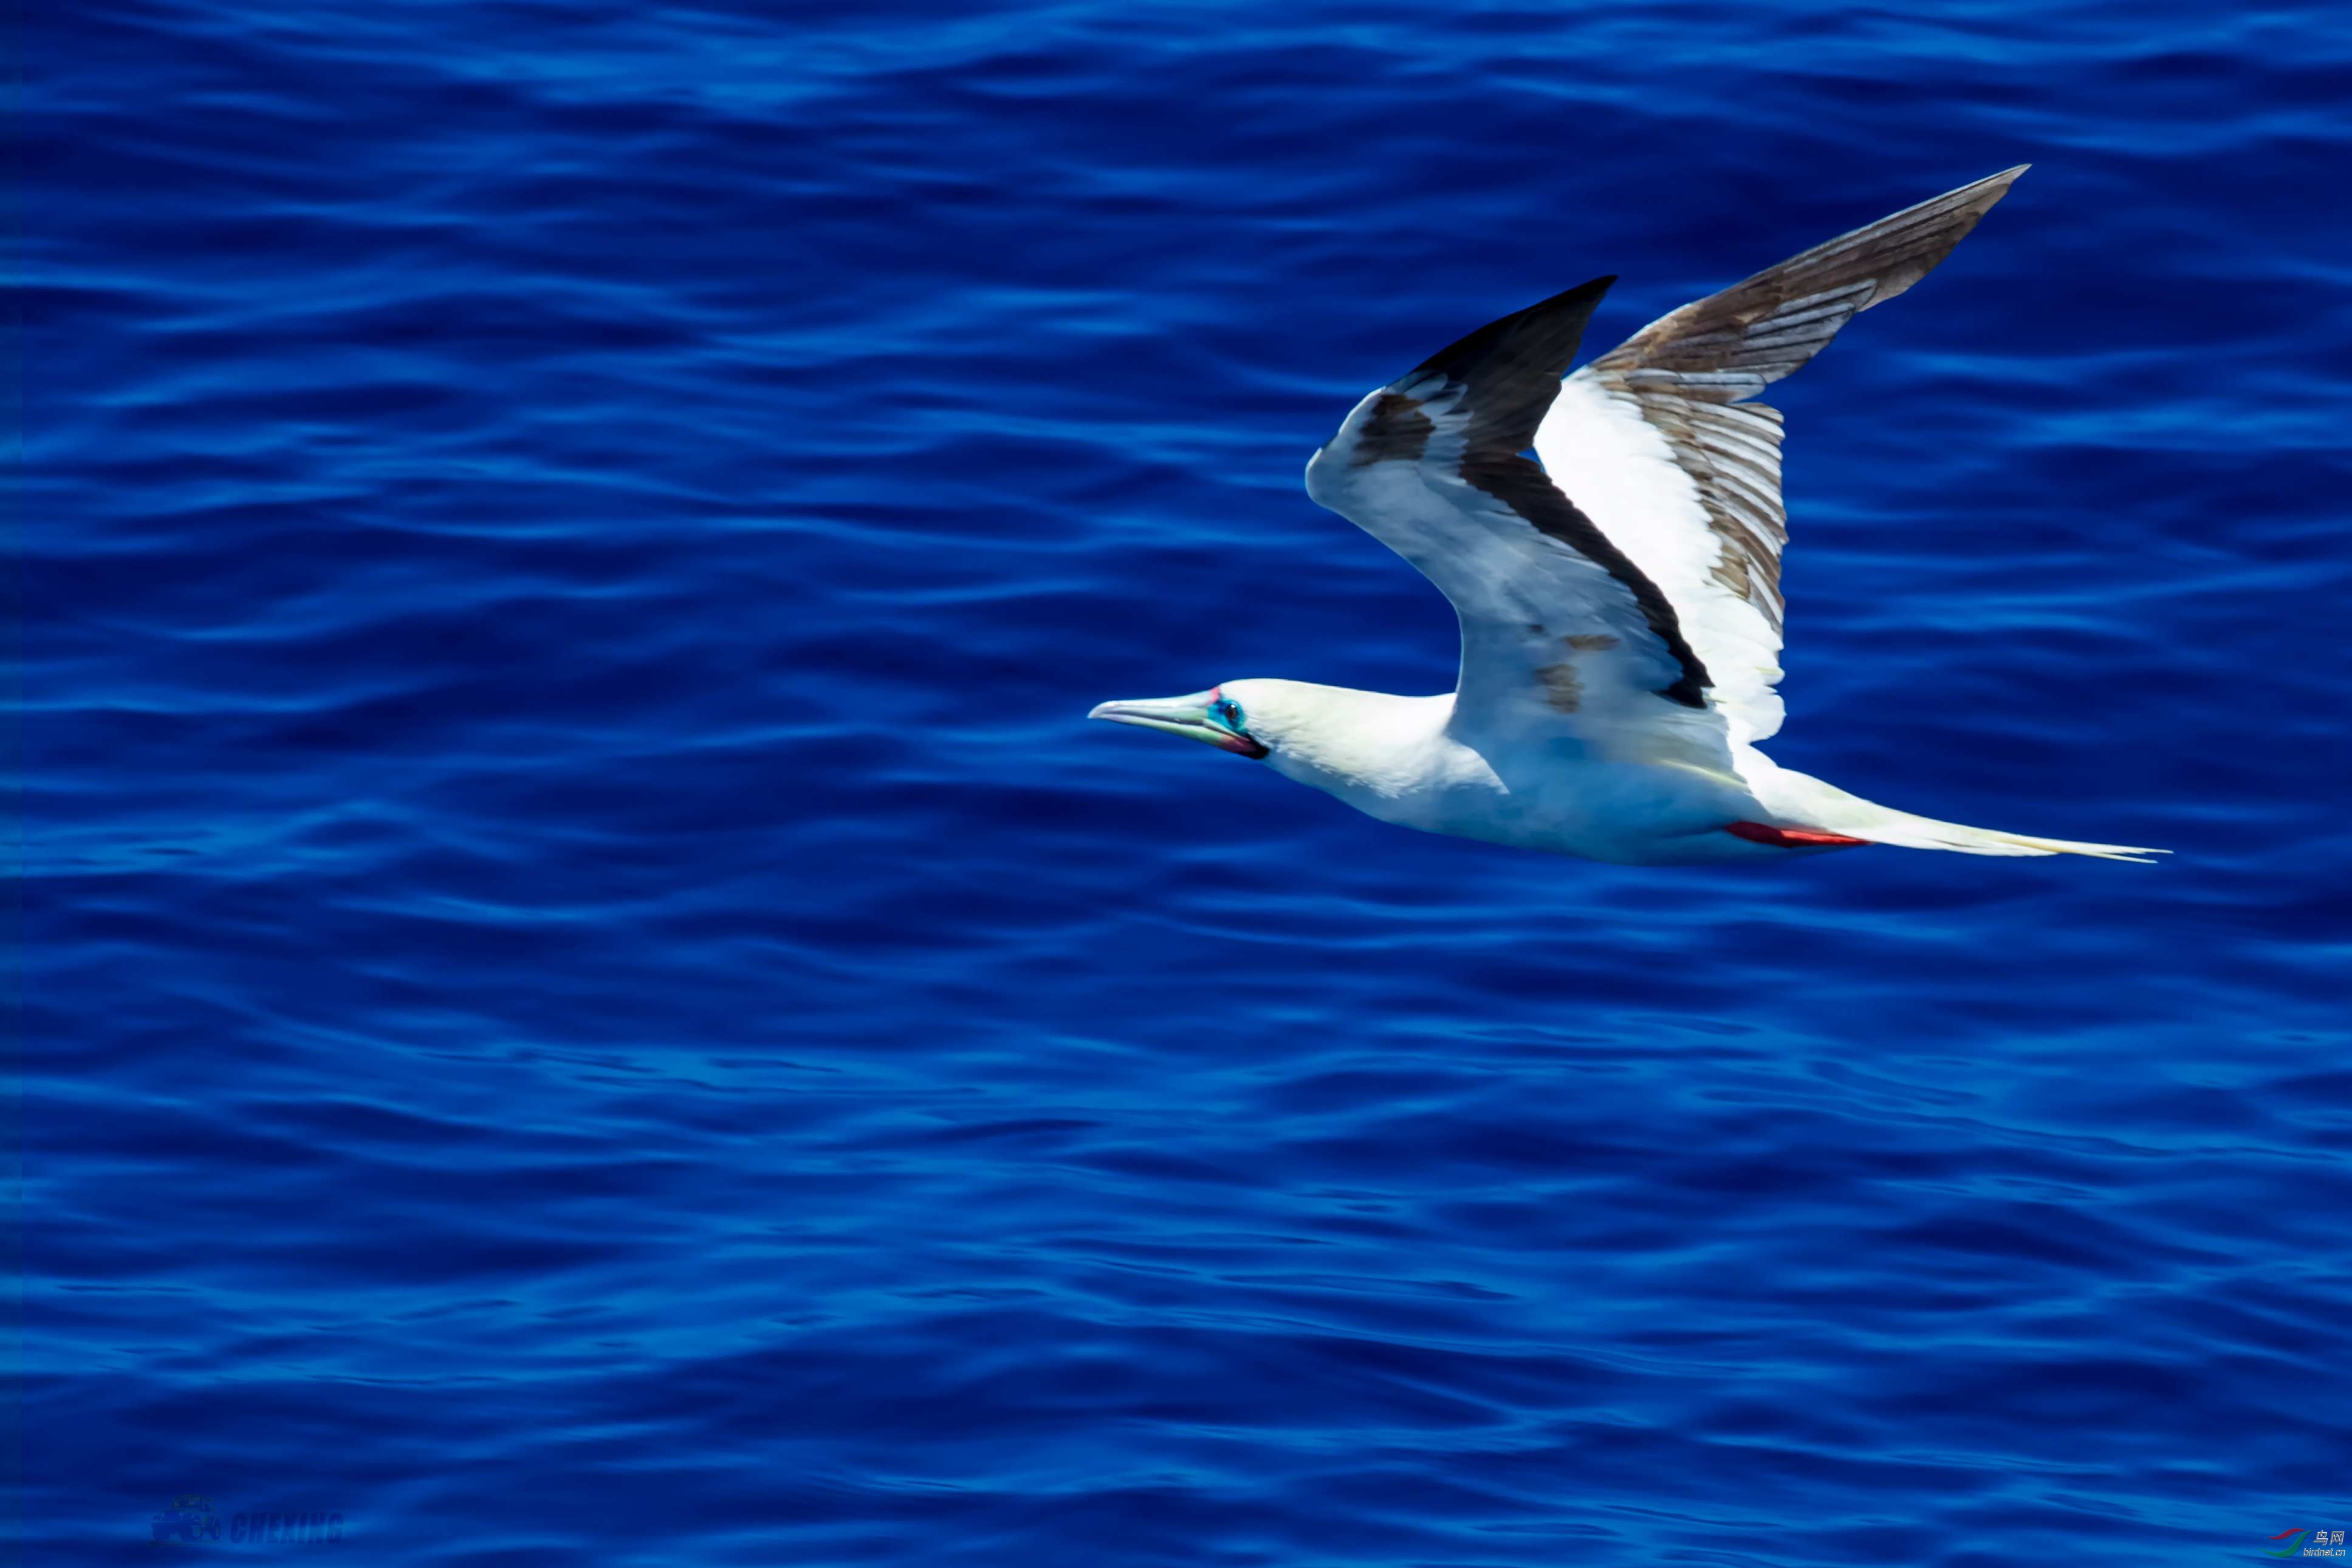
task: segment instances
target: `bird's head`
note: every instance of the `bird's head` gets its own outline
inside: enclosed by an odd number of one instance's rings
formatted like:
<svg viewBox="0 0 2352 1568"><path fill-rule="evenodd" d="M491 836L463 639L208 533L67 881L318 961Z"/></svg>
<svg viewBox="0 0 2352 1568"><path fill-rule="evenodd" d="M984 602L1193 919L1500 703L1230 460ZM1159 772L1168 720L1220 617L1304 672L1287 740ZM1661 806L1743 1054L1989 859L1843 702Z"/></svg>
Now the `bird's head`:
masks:
<svg viewBox="0 0 2352 1568"><path fill-rule="evenodd" d="M1277 688L1289 683L1245 680L1228 682L1202 692L1177 697L1104 702L1091 710L1089 717L1158 730L1203 742L1251 758L1266 758L1280 744L1281 703Z"/></svg>

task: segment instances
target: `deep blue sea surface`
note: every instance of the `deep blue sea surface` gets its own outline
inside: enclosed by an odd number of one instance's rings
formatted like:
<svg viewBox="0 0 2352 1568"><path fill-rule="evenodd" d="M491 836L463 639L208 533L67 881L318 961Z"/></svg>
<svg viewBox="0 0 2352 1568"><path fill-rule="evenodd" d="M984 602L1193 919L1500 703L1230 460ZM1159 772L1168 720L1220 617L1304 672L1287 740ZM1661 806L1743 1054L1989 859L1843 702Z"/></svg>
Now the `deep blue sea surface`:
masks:
<svg viewBox="0 0 2352 1568"><path fill-rule="evenodd" d="M1521 4L618 5L604 0L79 0L21 17L23 1077L24 1561L1313 1568L2257 1563L2288 1530L2352 1530L2352 840L2344 673L2352 624L2352 20L2340 5ZM1789 382L1789 764L1937 818L2176 850L2159 867L1865 851L1761 870L1606 868L1392 830L1231 756L1083 720L1089 705L1263 674L1421 693L1452 683L1451 614L1412 571L1302 494L1302 464L1359 396L1470 327L1602 271L1623 275L1591 342L1895 207L2022 162L2035 166L1947 266Z"/></svg>

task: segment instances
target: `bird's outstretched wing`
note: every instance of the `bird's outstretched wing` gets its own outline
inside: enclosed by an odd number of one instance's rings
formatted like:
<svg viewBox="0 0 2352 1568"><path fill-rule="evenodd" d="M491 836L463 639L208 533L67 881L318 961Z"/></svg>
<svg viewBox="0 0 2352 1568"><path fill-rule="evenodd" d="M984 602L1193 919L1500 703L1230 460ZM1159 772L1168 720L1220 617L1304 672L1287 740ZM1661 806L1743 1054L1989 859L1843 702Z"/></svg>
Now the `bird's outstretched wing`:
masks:
<svg viewBox="0 0 2352 1568"><path fill-rule="evenodd" d="M1685 639L1708 670L1711 704L1724 714L1734 745L1765 738L1780 729L1783 709L1778 692L1783 616L1780 554L1788 536L1780 486L1781 413L1748 399L1808 362L1853 316L1908 289L1946 256L2025 170L2020 165L1826 242L1730 287L1673 311L1570 377L1533 439L1547 471L1675 606Z"/></svg>
<svg viewBox="0 0 2352 1568"><path fill-rule="evenodd" d="M1455 606L1464 643L1453 727L1466 738L1575 743L1598 754L1729 768L1721 719L1707 705L1708 674L1665 594L1525 454L1559 389L1588 319L1613 279L1604 277L1479 329L1361 401L1308 465L1306 484L1312 498L1354 521L1420 570Z"/></svg>
<svg viewBox="0 0 2352 1568"><path fill-rule="evenodd" d="M1780 414L1748 399L1809 361L1853 315L1906 289L1941 260L2023 171L2021 166L1850 233L1661 319L1561 383L1590 316L1613 278L1600 278L1483 327L1364 399L1307 466L1308 494L1402 554L1453 601L1464 644L1454 725L1458 734L1577 743L1599 754L1730 768L1734 748L1777 732L1782 618L1778 566L1786 531L1780 486Z"/></svg>

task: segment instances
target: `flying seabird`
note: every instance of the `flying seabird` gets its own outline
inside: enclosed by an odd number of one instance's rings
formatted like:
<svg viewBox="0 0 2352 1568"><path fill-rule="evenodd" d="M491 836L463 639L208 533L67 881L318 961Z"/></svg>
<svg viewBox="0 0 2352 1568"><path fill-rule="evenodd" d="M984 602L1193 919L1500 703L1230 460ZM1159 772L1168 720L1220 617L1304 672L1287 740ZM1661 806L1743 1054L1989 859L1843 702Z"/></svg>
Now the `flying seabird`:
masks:
<svg viewBox="0 0 2352 1568"><path fill-rule="evenodd" d="M1456 692L1418 698L1277 679L1238 679L1182 697L1103 703L1089 716L1183 735L1255 759L1385 821L1446 834L1622 863L1762 861L1874 843L2009 857L2072 853L2129 861L2159 852L2026 836L1935 821L1884 807L1772 762L1756 747L1781 727L1781 413L1753 398L1817 354L1853 316L1906 290L1939 263L2025 170L2021 165L1854 230L1663 318L1566 378L1589 318L1615 278L1604 276L1480 328L1364 398L1307 465L1307 492L1406 559L1457 611L1462 644Z"/></svg>

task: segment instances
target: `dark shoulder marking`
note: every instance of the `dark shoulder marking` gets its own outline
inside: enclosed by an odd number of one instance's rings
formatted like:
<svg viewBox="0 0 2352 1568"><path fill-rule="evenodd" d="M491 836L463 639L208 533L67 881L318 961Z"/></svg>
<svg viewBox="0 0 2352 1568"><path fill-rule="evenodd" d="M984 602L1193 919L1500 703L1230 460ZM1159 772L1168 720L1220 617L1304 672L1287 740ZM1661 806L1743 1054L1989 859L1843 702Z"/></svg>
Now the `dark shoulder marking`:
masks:
<svg viewBox="0 0 2352 1568"><path fill-rule="evenodd" d="M1364 466L1385 461L1419 462L1434 428L1418 400L1392 392L1381 393L1375 401L1360 431L1350 459L1350 466Z"/></svg>

